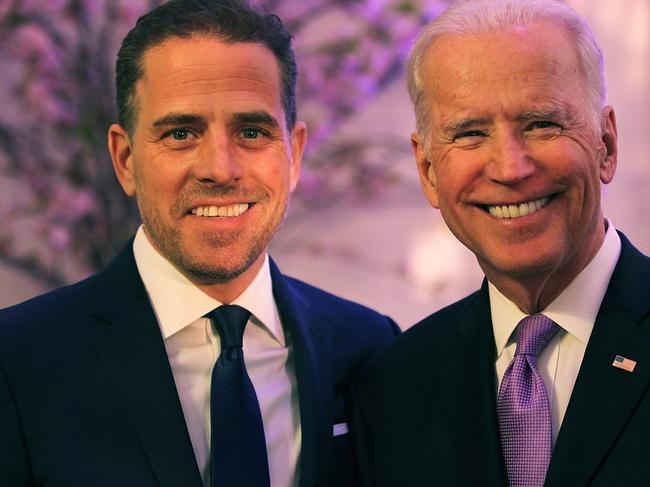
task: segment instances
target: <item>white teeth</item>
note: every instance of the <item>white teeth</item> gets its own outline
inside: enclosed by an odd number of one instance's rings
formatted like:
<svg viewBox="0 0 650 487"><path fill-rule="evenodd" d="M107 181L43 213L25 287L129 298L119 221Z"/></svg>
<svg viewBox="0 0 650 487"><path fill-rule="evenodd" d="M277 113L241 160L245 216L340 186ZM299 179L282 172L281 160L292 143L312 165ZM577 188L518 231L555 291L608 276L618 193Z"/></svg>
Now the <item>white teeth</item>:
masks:
<svg viewBox="0 0 650 487"><path fill-rule="evenodd" d="M517 218L532 214L540 209L548 202L548 198L542 198L533 201L516 205L511 205L489 206L487 207L490 214L498 218L503 219Z"/></svg>
<svg viewBox="0 0 650 487"><path fill-rule="evenodd" d="M234 204L236 205L222 206L203 206L191 209L193 215L205 217L238 217L250 208L250 204Z"/></svg>

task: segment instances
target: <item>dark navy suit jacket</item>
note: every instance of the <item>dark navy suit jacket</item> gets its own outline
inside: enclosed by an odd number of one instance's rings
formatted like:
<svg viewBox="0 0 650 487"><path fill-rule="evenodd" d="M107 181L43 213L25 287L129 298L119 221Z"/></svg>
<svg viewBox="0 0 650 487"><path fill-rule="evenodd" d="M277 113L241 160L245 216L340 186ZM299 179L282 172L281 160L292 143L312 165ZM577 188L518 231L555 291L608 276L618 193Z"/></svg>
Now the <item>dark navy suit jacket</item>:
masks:
<svg viewBox="0 0 650 487"><path fill-rule="evenodd" d="M487 286L485 282L481 290L423 320L370 360L353 385L353 438L363 485L368 487L397 486L505 486L506 477L499 437L496 408L496 352ZM650 259L639 253L622 234L622 252L601 305L554 449L545 486L648 487L650 481ZM616 354L638 361L633 373L611 367Z"/></svg>
<svg viewBox="0 0 650 487"><path fill-rule="evenodd" d="M0 487L21 487L25 486L198 487L202 484L159 327L128 245L105 271L74 285L57 290L0 312ZM292 353L297 381L302 434L299 487L355 485L349 436L333 436L333 425L347 422L347 389L352 376L375 350L392 339L399 332L393 321L366 308L331 295L299 281L283 276L272 262L271 269L274 295Z"/></svg>

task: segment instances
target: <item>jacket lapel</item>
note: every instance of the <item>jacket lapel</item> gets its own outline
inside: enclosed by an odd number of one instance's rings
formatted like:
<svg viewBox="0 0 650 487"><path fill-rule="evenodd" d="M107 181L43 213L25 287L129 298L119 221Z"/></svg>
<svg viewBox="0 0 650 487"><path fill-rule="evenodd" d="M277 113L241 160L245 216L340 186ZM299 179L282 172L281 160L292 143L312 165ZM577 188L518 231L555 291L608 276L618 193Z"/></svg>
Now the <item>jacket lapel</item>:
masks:
<svg viewBox="0 0 650 487"><path fill-rule="evenodd" d="M136 266L130 243L98 279L91 308L93 315L101 320L91 331L91 339L112 381L117 396L140 442L146 457L161 486L202 486L202 481L198 469L159 326Z"/></svg>
<svg viewBox="0 0 650 487"><path fill-rule="evenodd" d="M279 271L272 259L270 263L274 296L285 331L288 335L288 341L291 345L298 391L302 437L299 486L308 486L325 485L327 472L324 467L328 465L331 452L332 430L332 406L333 398L331 372L329 366L330 354L327 347L329 346L328 328L322 322L318 328L310 315L311 300L303 293L290 284Z"/></svg>
<svg viewBox="0 0 650 487"><path fill-rule="evenodd" d="M558 485L583 485L587 483L605 457L645 392L650 378L650 341L648 333L650 304L647 299L647 291L650 287L650 260L643 256L621 234L622 253L599 311L561 429L555 447L547 476L547 486ZM632 373L611 366L617 354L636 361L637 365Z"/></svg>
<svg viewBox="0 0 650 487"><path fill-rule="evenodd" d="M485 485L503 485L505 481L503 462L498 430L496 408L495 346L491 318L487 282L485 280L481 289L468 304L465 310L458 315L456 333L450 340L449 353L441 367L442 373L438 381L441 385L441 395L445 399L446 417L456 424L454 429L458 432L457 441L467 462L467 471L473 479L480 478L480 482Z"/></svg>

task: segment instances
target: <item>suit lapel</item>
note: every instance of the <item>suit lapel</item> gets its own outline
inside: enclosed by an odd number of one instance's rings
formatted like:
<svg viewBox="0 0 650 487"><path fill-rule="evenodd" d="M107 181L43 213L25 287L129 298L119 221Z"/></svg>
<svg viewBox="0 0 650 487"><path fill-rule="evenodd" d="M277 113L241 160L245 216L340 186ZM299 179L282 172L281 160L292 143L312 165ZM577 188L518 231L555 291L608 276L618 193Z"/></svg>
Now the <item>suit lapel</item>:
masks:
<svg viewBox="0 0 650 487"><path fill-rule="evenodd" d="M332 430L332 420L331 415L333 398L331 372L329 366L330 354L328 350L329 339L326 335L328 328L324 326L315 327L315 321L310 316L311 300L287 281L279 271L272 259L270 263L274 296L284 329L290 341L298 391L302 437L300 460L299 486L325 485L327 472L324 467L328 465L331 452Z"/></svg>
<svg viewBox="0 0 650 487"><path fill-rule="evenodd" d="M472 474L472 478L479 476L484 485L503 485L505 481L503 463L497 423L496 406L495 345L493 335L487 286L486 280L482 287L458 318L457 332L451 337L449 351L441 368L442 374L439 381L447 412L447 418L456 423L455 429L458 433L457 439L463 455L467 460L467 471ZM435 439L435 431L431 433Z"/></svg>
<svg viewBox="0 0 650 487"><path fill-rule="evenodd" d="M648 332L650 304L647 300L647 291L650 287L650 261L634 249L625 237L621 236L623 246L620 258L598 314L553 454L546 485L565 485L569 478L572 485L583 485L587 483L605 457L645 392L650 378L650 344ZM616 354L637 361L637 365L632 373L611 366ZM646 325L645 330L641 324L645 319Z"/></svg>
<svg viewBox="0 0 650 487"><path fill-rule="evenodd" d="M198 469L158 323L138 273L130 243L104 273L100 275L94 292L95 300L91 305L92 313L101 320L91 331L91 339L112 381L117 396L127 415L152 469L161 486L202 486L202 481Z"/></svg>

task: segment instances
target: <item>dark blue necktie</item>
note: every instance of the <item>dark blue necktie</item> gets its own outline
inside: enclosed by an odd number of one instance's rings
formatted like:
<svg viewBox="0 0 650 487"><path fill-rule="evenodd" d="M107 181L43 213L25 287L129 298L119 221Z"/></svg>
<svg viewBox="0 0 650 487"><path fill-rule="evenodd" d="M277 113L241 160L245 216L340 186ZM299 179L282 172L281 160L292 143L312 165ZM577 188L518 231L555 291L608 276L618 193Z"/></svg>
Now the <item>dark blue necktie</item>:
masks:
<svg viewBox="0 0 650 487"><path fill-rule="evenodd" d="M220 338L221 353L212 371L211 396L211 487L269 487L270 483L265 438L261 414L256 394L245 367L242 345L243 333L250 314L246 309L235 305L222 305L205 316L212 320L213 326Z"/></svg>

